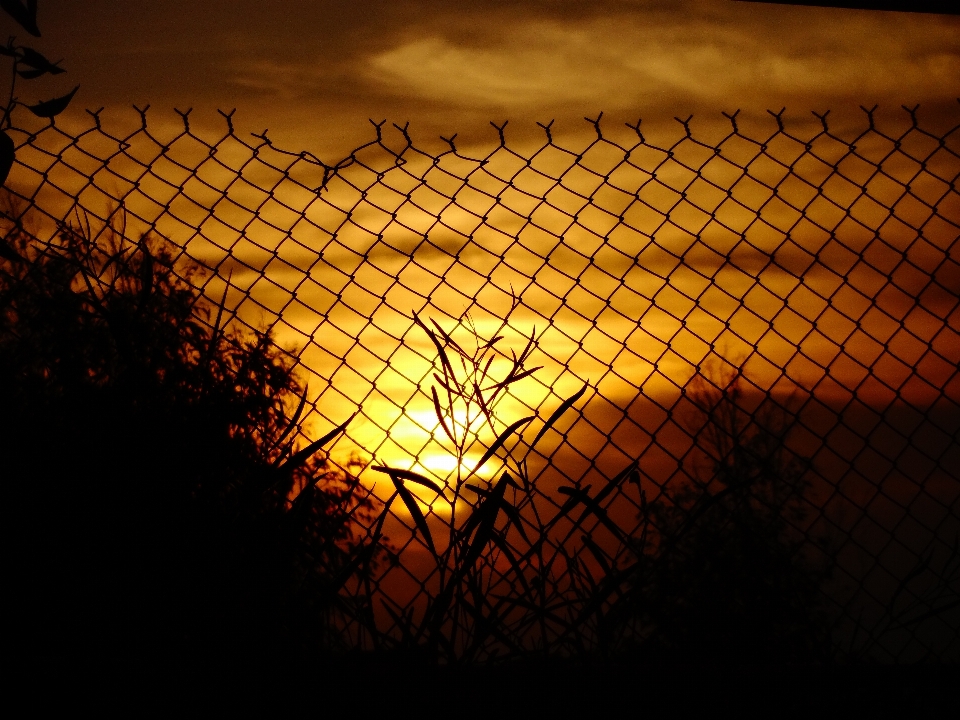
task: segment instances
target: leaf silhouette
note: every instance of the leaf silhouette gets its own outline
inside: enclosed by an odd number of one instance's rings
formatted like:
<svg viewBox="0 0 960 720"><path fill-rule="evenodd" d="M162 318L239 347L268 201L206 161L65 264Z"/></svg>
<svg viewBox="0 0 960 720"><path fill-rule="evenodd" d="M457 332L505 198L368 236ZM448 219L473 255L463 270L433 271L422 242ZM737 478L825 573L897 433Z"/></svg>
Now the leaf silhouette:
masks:
<svg viewBox="0 0 960 720"><path fill-rule="evenodd" d="M47 71L43 70L33 69L18 69L17 73L21 78L31 80L44 75Z"/></svg>
<svg viewBox="0 0 960 720"><path fill-rule="evenodd" d="M418 316L414 315L414 322L425 331L437 349L446 374L453 376L453 369L443 346L440 342L436 335Z"/></svg>
<svg viewBox="0 0 960 720"><path fill-rule="evenodd" d="M530 447L535 447L539 441L544 435L556 422L575 402L581 398L588 388L588 384L586 382L583 387L576 393L563 402L551 415L532 442Z"/></svg>
<svg viewBox="0 0 960 720"><path fill-rule="evenodd" d="M0 131L0 185L4 184L8 176L15 158L15 146L13 141L6 132Z"/></svg>
<svg viewBox="0 0 960 720"><path fill-rule="evenodd" d="M487 389L498 389L507 387L507 386L527 377L531 375L535 372L543 368L543 366L535 366L537 367L527 369L515 374L512 372L508 377Z"/></svg>
<svg viewBox="0 0 960 720"><path fill-rule="evenodd" d="M500 533L494 531L490 536L491 541L498 547L507 559L520 582L529 596L530 588L522 569L506 540Z"/></svg>
<svg viewBox="0 0 960 720"><path fill-rule="evenodd" d="M0 0L0 7L29 33L36 37L40 37L41 34L37 26L36 18L37 14L37 0L25 0L25 3L18 0Z"/></svg>
<svg viewBox="0 0 960 720"><path fill-rule="evenodd" d="M423 535L426 542L432 552L436 555L436 551L432 536L424 516L411 492L404 486L402 481L391 474L391 478L393 481L396 489L411 515L417 527Z"/></svg>
<svg viewBox="0 0 960 720"><path fill-rule="evenodd" d="M293 416L289 421L284 429L273 445L274 448L279 447L296 426L299 419L300 418L305 407L309 387L305 386L297 408Z"/></svg>
<svg viewBox="0 0 960 720"><path fill-rule="evenodd" d="M446 421L441 409L438 395L435 387L431 387L434 404L437 417L447 436L452 442L457 443Z"/></svg>
<svg viewBox="0 0 960 720"><path fill-rule="evenodd" d="M519 487L508 474L504 474L494 490L487 490L472 484L464 485L477 494L485 498L487 502L492 502L507 515L508 519L512 522L526 542L530 542L517 509L505 499L504 494L506 484L519 490ZM471 518L477 517L477 512Z"/></svg>
<svg viewBox="0 0 960 720"><path fill-rule="evenodd" d="M395 483L399 480L408 480L432 489L439 494L442 494L442 488L435 482L413 471L382 466L374 466L372 469L376 471L385 473L391 476Z"/></svg>
<svg viewBox="0 0 960 720"><path fill-rule="evenodd" d="M60 74L66 71L56 64L49 61L45 56L29 47L24 47L20 49L19 62L26 65L42 74ZM21 71L21 76L25 76Z"/></svg>
<svg viewBox="0 0 960 720"><path fill-rule="evenodd" d="M52 118L63 112L66 108L79 88L79 84L69 93L63 96L46 101L27 107L32 113L39 117L46 118Z"/></svg>
<svg viewBox="0 0 960 720"><path fill-rule="evenodd" d="M289 469L291 470L296 467L303 464L306 460L334 438L344 432L347 426L353 419L357 413L355 413L343 423L335 428L319 439L311 443L306 447L296 453L285 463L278 469L282 473Z"/></svg>
<svg viewBox="0 0 960 720"><path fill-rule="evenodd" d="M503 446L508 437L518 429L532 420L534 416L529 416L513 423L498 436L493 444L489 447L468 477L475 475L491 456L493 456L498 449Z"/></svg>

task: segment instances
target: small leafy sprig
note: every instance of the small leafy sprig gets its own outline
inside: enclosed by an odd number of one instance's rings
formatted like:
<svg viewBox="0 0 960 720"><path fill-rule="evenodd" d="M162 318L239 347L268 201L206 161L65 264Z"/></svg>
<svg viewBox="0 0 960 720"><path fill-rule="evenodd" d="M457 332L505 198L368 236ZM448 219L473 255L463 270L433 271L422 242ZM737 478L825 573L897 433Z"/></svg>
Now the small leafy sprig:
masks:
<svg viewBox="0 0 960 720"><path fill-rule="evenodd" d="M11 81L7 101L3 107L3 116L0 122L0 186L5 182L15 158L15 149L14 142L6 132L12 111L17 105L22 104L35 115L42 118L53 118L65 110L78 90L79 86L64 95L30 105L20 103L16 95L16 86L18 79L31 80L47 75L57 75L66 72L59 65L59 61L51 62L42 54L31 47L15 45L15 37L10 37L6 45L0 45L0 55L12 58ZM37 0L0 0L0 8L16 21L22 28L35 37L41 37L37 24Z"/></svg>
<svg viewBox="0 0 960 720"><path fill-rule="evenodd" d="M459 321L475 342L461 343L435 321L426 322L415 316L414 323L428 338L438 353L430 394L437 421L437 430L455 459L455 470L444 486L413 471L381 466L371 468L390 476L395 492L386 500L373 537L376 541L395 500L402 500L437 567L436 589L421 608L392 606L385 600L383 608L394 622L393 630L385 633L371 626L375 638L400 651L424 653L435 660L469 662L481 656L493 642L521 654L526 630L532 626L551 623L558 602L556 578L552 576L553 561L548 558L551 532L560 518L543 519L533 500L535 493L527 465L527 455L547 433L587 392L588 384L562 402L538 430L532 443L523 442L522 431L538 418L536 413L505 423L494 408L516 384L542 368L526 366L535 345L535 329L521 352L507 355L497 347L509 322L507 318L491 340L483 340L469 316ZM410 483L429 489L451 510L448 519L432 513L432 524L420 506L420 500L411 492ZM488 481L479 474L484 467L495 470ZM507 361L505 373L497 372L497 358ZM484 448L479 461L470 457L479 445ZM435 536L438 523L446 538ZM493 440L480 441L489 432Z"/></svg>

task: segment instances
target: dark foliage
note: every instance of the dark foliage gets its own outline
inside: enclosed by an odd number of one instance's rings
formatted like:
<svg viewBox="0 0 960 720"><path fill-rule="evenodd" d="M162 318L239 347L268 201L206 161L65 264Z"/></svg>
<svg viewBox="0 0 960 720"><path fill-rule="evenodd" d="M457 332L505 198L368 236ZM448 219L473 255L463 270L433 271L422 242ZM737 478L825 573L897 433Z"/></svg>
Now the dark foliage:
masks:
<svg viewBox="0 0 960 720"><path fill-rule="evenodd" d="M3 572L14 623L23 623L24 659L75 671L90 663L134 674L143 670L221 669L295 662L301 651L322 641L319 618L360 546L352 521L373 509L354 475L337 470L322 456L293 452L298 420L291 412L305 391L270 335L218 327L220 318L187 281L193 269L177 266L167 245L149 235L130 243L121 227L63 226L53 243L40 243L14 219L4 231L8 258L0 260L0 428L5 496L3 519L7 539Z"/></svg>
<svg viewBox="0 0 960 720"><path fill-rule="evenodd" d="M10 58L12 67L10 89L6 102L2 107L3 114L0 120L0 185L4 185L15 158L15 145L6 130L9 125L11 112L20 103L16 95L17 79L31 80L48 75L57 75L66 71L56 62L51 62L43 55L31 47L14 45L15 37L10 37L6 45L0 45L0 55ZM37 2L34 0L23 3L18 0L0 0L0 9L23 29L35 37L41 37L37 22ZM64 95L31 105L25 105L34 115L44 118L54 118L66 109L79 88L77 85L73 90Z"/></svg>
<svg viewBox="0 0 960 720"><path fill-rule="evenodd" d="M760 408L745 409L745 382L737 369L716 369L694 379L685 390L695 409L688 423L695 440L692 479L667 489L648 509L654 536L639 597L649 632L646 650L650 658L707 665L822 662L827 659L829 643L818 602L820 586L828 573L827 565L812 558L806 536L798 530L807 514L805 477L808 463L790 451L785 442L789 427L787 413L768 396Z"/></svg>

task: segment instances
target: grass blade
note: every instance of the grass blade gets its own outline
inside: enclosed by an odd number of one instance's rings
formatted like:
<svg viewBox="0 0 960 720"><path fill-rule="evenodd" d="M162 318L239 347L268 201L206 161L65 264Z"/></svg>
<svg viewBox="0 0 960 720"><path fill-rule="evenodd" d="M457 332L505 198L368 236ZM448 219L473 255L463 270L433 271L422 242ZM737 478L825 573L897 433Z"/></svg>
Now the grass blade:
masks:
<svg viewBox="0 0 960 720"><path fill-rule="evenodd" d="M456 445L456 440L441 410L438 394L435 387L431 387L432 395L437 416L437 417L447 436Z"/></svg>
<svg viewBox="0 0 960 720"><path fill-rule="evenodd" d="M494 419L487 402L483 395L482 391L478 384L474 382L474 389L475 397L483 413L492 428L494 425Z"/></svg>
<svg viewBox="0 0 960 720"><path fill-rule="evenodd" d="M305 407L307 397L308 389L306 386L297 408L294 414L281 434L273 444L273 448L279 447L296 426Z"/></svg>
<svg viewBox="0 0 960 720"><path fill-rule="evenodd" d="M417 527L424 537L423 538L436 558L436 549L428 526L424 516L411 492L403 484L402 480L392 477L394 483L397 491L411 515Z"/></svg>
<svg viewBox="0 0 960 720"><path fill-rule="evenodd" d="M494 390L504 388L514 383L531 375L542 368L544 366L538 366L533 368L527 369L515 374L511 373L507 378L487 388L487 390Z"/></svg>
<svg viewBox="0 0 960 720"><path fill-rule="evenodd" d="M437 322L437 321L431 318L432 323L443 338L445 342L451 346L462 356L469 359L469 356L453 339Z"/></svg>
<svg viewBox="0 0 960 720"><path fill-rule="evenodd" d="M524 425L530 422L534 416L529 416L515 422L508 427L498 436L493 444L489 447L475 467L467 477L471 477L479 471L489 458L493 456L504 444L511 434Z"/></svg>
<svg viewBox="0 0 960 720"><path fill-rule="evenodd" d="M608 481L607 485L600 490L594 500L595 503L600 503L604 499L626 479L635 472L638 465L638 460L633 460L626 468L616 475L613 479Z"/></svg>
<svg viewBox="0 0 960 720"><path fill-rule="evenodd" d="M523 572L516 558L510 549L508 544L503 536L496 531L491 534L491 539L504 554L524 588L525 592L530 595L531 591Z"/></svg>
<svg viewBox="0 0 960 720"><path fill-rule="evenodd" d="M302 465L305 461L333 439L343 433L348 425L358 413L355 413L343 423L335 428L319 439L311 443L306 447L296 453L278 469L282 473L286 471Z"/></svg>
<svg viewBox="0 0 960 720"><path fill-rule="evenodd" d="M531 447L535 447L540 440L544 435L570 407L580 399L589 387L586 382L583 387L576 393L563 402L548 419L531 444Z"/></svg>
<svg viewBox="0 0 960 720"><path fill-rule="evenodd" d="M204 361L207 365L213 357L222 329L221 325L226 301L232 278L232 271L231 269L225 284L223 296L217 306L217 313L215 321L211 331L210 341Z"/></svg>
<svg viewBox="0 0 960 720"><path fill-rule="evenodd" d="M582 541L604 571L605 576L609 576L611 571L611 567L605 554L593 540L589 535L585 534L582 537Z"/></svg>
<svg viewBox="0 0 960 720"><path fill-rule="evenodd" d="M413 471L382 466L375 466L371 469L388 474L394 482L406 480L419 484L432 489L439 494L442 494L442 488L435 482Z"/></svg>
<svg viewBox="0 0 960 720"><path fill-rule="evenodd" d="M428 328L418 316L414 315L413 319L416 324L424 330L435 346L441 358L441 362L444 366L445 374L452 377L454 373L444 348L442 344L439 340L435 332Z"/></svg>

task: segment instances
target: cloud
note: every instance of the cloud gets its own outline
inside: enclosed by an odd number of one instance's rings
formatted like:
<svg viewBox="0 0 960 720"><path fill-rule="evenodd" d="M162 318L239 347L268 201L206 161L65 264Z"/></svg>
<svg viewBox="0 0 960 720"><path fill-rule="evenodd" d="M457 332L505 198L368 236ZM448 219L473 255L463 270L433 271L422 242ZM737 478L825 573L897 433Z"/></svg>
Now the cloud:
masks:
<svg viewBox="0 0 960 720"><path fill-rule="evenodd" d="M610 109L635 106L640 101L661 97L717 102L763 96L873 97L909 94L913 97L945 94L960 77L960 44L955 21L885 15L808 13L806 23L796 14L730 12L720 17L703 12L621 13L584 19L506 18L482 24L471 42L440 24L403 34L390 48L372 53L366 58L366 80L381 91L469 108L497 106L518 110L548 106L590 105Z"/></svg>

